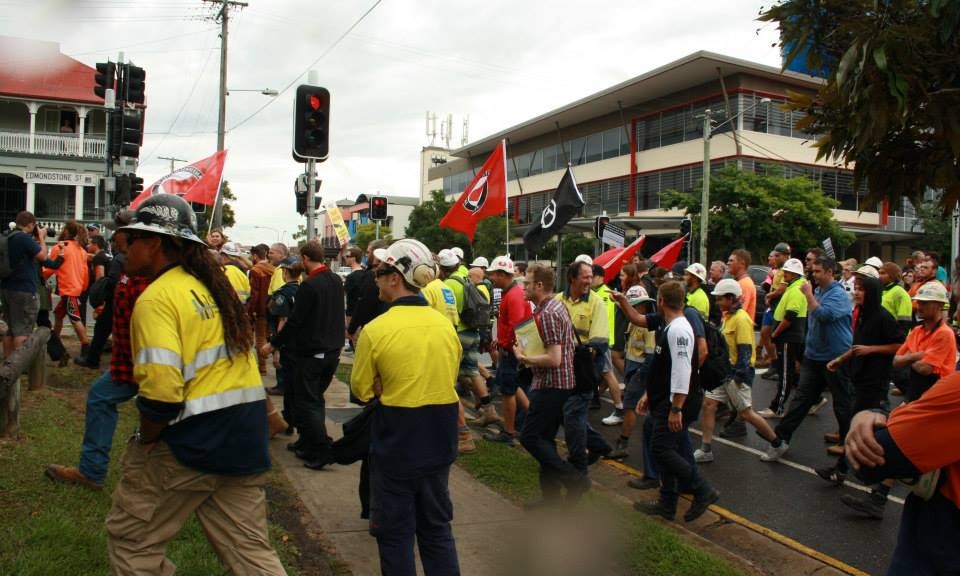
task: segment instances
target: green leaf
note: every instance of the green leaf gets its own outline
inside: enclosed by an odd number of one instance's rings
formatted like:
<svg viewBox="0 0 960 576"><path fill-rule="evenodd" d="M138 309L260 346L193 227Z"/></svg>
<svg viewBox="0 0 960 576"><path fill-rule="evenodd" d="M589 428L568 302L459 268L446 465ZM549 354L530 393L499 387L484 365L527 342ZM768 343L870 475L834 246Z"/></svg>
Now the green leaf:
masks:
<svg viewBox="0 0 960 576"><path fill-rule="evenodd" d="M887 60L885 52L883 46L879 46L873 50L873 55L874 61L877 67L882 71L887 72Z"/></svg>
<svg viewBox="0 0 960 576"><path fill-rule="evenodd" d="M854 42L847 50L841 60L836 75L836 81L839 86L843 86L848 78L852 68L855 64L859 50L859 42Z"/></svg>

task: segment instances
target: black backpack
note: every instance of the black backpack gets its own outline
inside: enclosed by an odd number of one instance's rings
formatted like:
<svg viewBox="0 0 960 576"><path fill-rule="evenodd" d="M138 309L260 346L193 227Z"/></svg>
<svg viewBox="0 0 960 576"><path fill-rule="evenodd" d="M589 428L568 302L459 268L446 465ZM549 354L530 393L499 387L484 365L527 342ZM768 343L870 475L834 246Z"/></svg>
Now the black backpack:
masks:
<svg viewBox="0 0 960 576"><path fill-rule="evenodd" d="M13 271L10 258L9 249L9 240L14 234L23 233L19 230L14 230L0 235L0 279L5 279L9 277Z"/></svg>
<svg viewBox="0 0 960 576"><path fill-rule="evenodd" d="M725 339L720 329L709 322L704 322L705 337L707 344L707 357L699 371L701 387L705 390L713 390L722 384L732 374L732 367L729 360L729 350Z"/></svg>
<svg viewBox="0 0 960 576"><path fill-rule="evenodd" d="M463 308L460 314L461 323L470 329L479 330L489 326L491 319L491 307L490 303L471 281L465 279L459 276L450 276L463 285L464 299Z"/></svg>

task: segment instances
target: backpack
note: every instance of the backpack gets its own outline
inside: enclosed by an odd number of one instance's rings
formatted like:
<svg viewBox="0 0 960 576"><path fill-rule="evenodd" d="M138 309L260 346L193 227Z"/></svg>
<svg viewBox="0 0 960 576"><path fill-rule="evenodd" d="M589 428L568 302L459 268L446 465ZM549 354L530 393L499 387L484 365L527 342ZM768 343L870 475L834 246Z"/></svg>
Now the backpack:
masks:
<svg viewBox="0 0 960 576"><path fill-rule="evenodd" d="M18 229L5 234L0 234L0 279L6 279L12 274L13 270L10 259L9 248L8 242L11 237L18 233L22 233Z"/></svg>
<svg viewBox="0 0 960 576"><path fill-rule="evenodd" d="M450 276L460 282L463 287L464 295L463 309L460 313L461 323L470 329L477 330L485 328L490 324L491 314L491 305L473 283L459 276Z"/></svg>
<svg viewBox="0 0 960 576"><path fill-rule="evenodd" d="M721 331L715 326L709 322L704 322L705 337L707 344L707 357L700 369L700 379L701 387L705 390L713 390L722 384L732 374L732 367L729 360L729 350L725 339Z"/></svg>

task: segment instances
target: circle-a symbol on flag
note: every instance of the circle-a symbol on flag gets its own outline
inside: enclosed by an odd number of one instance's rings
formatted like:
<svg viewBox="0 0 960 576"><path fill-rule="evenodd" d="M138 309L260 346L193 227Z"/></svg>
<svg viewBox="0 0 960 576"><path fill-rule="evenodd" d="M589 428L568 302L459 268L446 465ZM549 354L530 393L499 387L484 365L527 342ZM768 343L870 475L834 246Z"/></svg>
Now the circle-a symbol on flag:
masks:
<svg viewBox="0 0 960 576"><path fill-rule="evenodd" d="M482 175L464 197L463 204L466 209L471 212L477 212L484 204L488 194L487 183L489 171L485 171Z"/></svg>
<svg viewBox="0 0 960 576"><path fill-rule="evenodd" d="M542 229L550 228L555 223L557 208L555 199L552 199L542 212L540 221Z"/></svg>

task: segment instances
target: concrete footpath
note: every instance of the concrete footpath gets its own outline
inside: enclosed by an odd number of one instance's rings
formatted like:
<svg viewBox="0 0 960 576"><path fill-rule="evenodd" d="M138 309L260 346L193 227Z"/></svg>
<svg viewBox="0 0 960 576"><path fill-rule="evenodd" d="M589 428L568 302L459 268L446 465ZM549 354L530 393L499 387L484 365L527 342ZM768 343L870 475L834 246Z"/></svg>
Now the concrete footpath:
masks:
<svg viewBox="0 0 960 576"><path fill-rule="evenodd" d="M453 525L462 574L466 576L497 576L507 574L549 574L618 573L615 567L603 565L618 554L608 546L615 538L602 518L579 508L529 514L485 486L457 466L452 466L450 477L450 489L455 509ZM360 507L357 492L360 464L345 466L333 465L322 471L308 470L285 446L295 438L280 434L271 441L273 455L313 518L312 525L321 532L338 557L357 576L379 574L379 559L376 541L367 533L367 522L359 517ZM692 525L672 524L682 536L697 546L726 559L749 574L805 575L862 574L814 551L784 540L758 526L712 509ZM656 498L656 491L642 493L626 487L626 482L636 471L616 463L603 462L590 468L595 491L602 491L628 508L634 499ZM361 408L350 403L347 384L334 380L327 392L328 432L336 439L342 435L342 423L357 414ZM564 542L579 542L581 546L564 548ZM272 375L263 379L266 386L273 386ZM689 503L682 502L679 518ZM537 541L546 546L537 553ZM280 397L273 396L274 403L280 404Z"/></svg>

